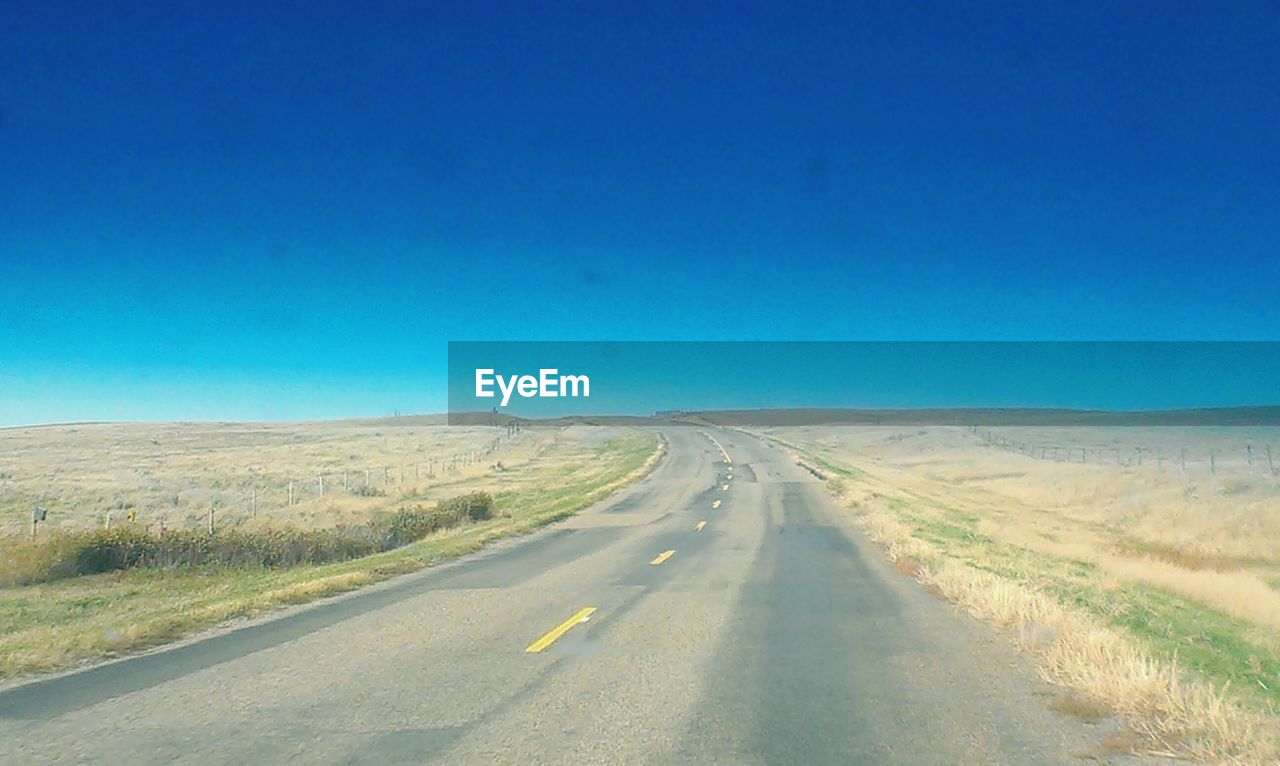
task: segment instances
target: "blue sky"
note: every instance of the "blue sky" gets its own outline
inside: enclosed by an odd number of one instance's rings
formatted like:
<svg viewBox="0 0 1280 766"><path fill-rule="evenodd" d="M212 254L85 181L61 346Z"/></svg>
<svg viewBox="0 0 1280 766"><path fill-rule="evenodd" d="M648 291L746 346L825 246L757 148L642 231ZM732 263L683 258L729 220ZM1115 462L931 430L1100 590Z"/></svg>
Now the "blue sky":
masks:
<svg viewBox="0 0 1280 766"><path fill-rule="evenodd" d="M444 409L447 339L1280 339L1280 89L1279 8L1273 3L870 4L459 4L311 3L285 10L228 2L197 6L42 4L8 10L0 42L0 424L96 419L335 417Z"/></svg>

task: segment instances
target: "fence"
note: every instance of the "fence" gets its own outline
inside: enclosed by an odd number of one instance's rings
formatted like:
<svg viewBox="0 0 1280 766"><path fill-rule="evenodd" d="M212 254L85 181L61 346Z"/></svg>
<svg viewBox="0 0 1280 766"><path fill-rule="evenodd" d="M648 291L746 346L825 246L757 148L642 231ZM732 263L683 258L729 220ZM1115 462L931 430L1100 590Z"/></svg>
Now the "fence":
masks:
<svg viewBox="0 0 1280 766"><path fill-rule="evenodd" d="M248 476L216 479L212 485L180 491L167 491L151 488L151 502L117 500L104 509L101 503L87 509L77 504L63 505L55 499L35 502L29 517L21 522L34 535L44 528L35 524L42 512L48 515L41 521L57 523L68 518L95 518L106 528L123 523L138 523L162 533L168 526L171 515L181 516L179 527L206 526L211 530L217 527L246 522L271 512L329 498L384 496L398 491L402 498L415 496L424 489L423 483L454 474L481 463L499 451L506 442L514 441L520 433L519 424L508 424L501 435L483 446L435 456L413 455L391 463L326 464L310 472L260 473L250 468ZM491 467L502 470L501 461Z"/></svg>
<svg viewBox="0 0 1280 766"><path fill-rule="evenodd" d="M1214 476L1221 471L1245 471L1280 477L1280 450L1268 441L1243 441L1235 443L1172 445L1111 445L1107 446L1036 442L1031 439L1019 439L997 432L970 426L970 432L978 436L987 446L1021 454L1037 459L1084 464L1115 465L1126 467L1153 467L1157 470L1176 470L1184 473L1202 471Z"/></svg>

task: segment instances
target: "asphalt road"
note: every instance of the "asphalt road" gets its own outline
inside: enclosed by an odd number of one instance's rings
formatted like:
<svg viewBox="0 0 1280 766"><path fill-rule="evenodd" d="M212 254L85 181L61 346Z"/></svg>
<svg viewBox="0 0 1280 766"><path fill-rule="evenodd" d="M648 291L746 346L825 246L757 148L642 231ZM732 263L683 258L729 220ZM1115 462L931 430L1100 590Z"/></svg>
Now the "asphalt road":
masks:
<svg viewBox="0 0 1280 766"><path fill-rule="evenodd" d="M932 596L890 566L826 497L823 486L777 450L739 432L712 432L732 462L700 430L669 430L670 455L652 475L626 492L548 530L465 559L191 643L0 693L0 763L215 763L219 764L476 763L1012 764L1076 763L1103 737L1100 730L1050 711L1051 690L1004 638Z"/></svg>

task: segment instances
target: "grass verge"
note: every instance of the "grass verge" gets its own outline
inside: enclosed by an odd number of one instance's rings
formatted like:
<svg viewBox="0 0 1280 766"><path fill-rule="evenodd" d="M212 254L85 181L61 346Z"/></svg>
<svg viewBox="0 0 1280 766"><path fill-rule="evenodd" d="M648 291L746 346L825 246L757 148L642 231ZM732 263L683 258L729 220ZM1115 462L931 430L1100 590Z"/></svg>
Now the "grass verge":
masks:
<svg viewBox="0 0 1280 766"><path fill-rule="evenodd" d="M594 459L581 462L513 492L498 492L495 497L497 512L492 519L457 526L401 548L343 562L285 569L206 567L167 569L133 569L39 584L0 589L0 680L57 670L162 644L232 619L253 616L273 609L351 590L473 552L501 538L523 534L565 518L645 476L665 455L665 443L656 435L644 433L627 436L600 447Z"/></svg>
<svg viewBox="0 0 1280 766"><path fill-rule="evenodd" d="M944 486L934 493L906 490L872 468L856 468L816 447L767 438L828 473L830 489L899 568L978 617L1005 626L1036 659L1043 677L1066 688L1072 700L1063 707L1089 711L1089 718L1113 713L1129 726L1124 748L1139 754L1185 757L1212 763L1274 764L1280 756L1280 728L1276 713L1280 698L1280 641L1272 630L1214 609L1189 597L1123 577L1088 562L1050 554L1003 541L990 534L995 523L979 514L949 505Z"/></svg>

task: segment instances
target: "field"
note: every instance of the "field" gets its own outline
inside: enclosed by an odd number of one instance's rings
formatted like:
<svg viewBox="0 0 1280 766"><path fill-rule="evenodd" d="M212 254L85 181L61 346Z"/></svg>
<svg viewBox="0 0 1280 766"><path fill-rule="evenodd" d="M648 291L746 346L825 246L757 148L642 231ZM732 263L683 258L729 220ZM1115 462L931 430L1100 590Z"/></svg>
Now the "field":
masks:
<svg viewBox="0 0 1280 766"><path fill-rule="evenodd" d="M185 567L121 571L0 589L0 680L59 668L172 640L203 627L371 583L477 549L500 537L527 532L574 512L643 476L662 454L656 433L604 428L531 429L510 434L501 428L454 428L410 418L271 426L241 424L87 425L0 430L0 491L6 535L0 538L0 570L17 558L29 543L31 510L38 505L47 508L48 520L38 531L39 538L101 526L130 524L160 534L161 527L206 529L211 508L217 529L324 528L361 523L377 515L482 490L497 501L494 518L449 529L402 548L339 563L285 568Z"/></svg>
<svg viewBox="0 0 1280 766"><path fill-rule="evenodd" d="M1227 761L1273 762L1277 754L1277 707L1280 703L1280 480L1268 458L1280 442L1275 429L946 429L814 428L774 429L764 433L814 468L902 569L979 616L1007 625L1038 658L1044 675L1069 690L1057 704L1086 718L1117 714L1130 722L1132 739L1115 747Z"/></svg>
<svg viewBox="0 0 1280 766"><path fill-rule="evenodd" d="M154 528L205 527L212 509L217 526L277 523L323 526L354 521L409 499L427 500L491 486L498 478L508 491L577 459L602 439L600 432L533 429L509 435L504 428L445 427L438 418L400 418L291 424L205 423L197 424L88 424L52 427L0 429L0 536L30 534L31 509L43 505L49 516L42 530L89 528L124 522L132 511L138 523Z"/></svg>

